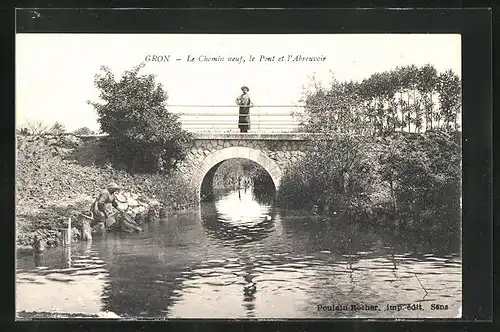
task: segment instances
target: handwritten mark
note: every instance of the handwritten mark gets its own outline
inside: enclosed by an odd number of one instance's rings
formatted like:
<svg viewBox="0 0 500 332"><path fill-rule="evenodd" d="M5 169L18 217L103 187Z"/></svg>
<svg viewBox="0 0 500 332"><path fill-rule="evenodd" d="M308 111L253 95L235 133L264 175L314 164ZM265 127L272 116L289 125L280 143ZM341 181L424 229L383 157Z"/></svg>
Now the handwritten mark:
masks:
<svg viewBox="0 0 500 332"><path fill-rule="evenodd" d="M43 16L37 11L31 11L33 15L32 17L33 19L40 18Z"/></svg>
<svg viewBox="0 0 500 332"><path fill-rule="evenodd" d="M420 280L417 275L418 274L414 274L422 288L425 292L426 293L424 297L425 298L428 294L427 290L425 288L422 284Z"/></svg>

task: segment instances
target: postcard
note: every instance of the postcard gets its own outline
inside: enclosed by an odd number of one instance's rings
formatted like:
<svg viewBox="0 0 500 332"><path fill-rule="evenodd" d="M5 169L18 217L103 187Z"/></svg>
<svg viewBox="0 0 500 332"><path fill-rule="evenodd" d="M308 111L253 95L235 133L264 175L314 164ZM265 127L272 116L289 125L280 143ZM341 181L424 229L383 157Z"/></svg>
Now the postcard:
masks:
<svg viewBox="0 0 500 332"><path fill-rule="evenodd" d="M460 318L462 310L462 147L462 40L460 34L239 34L17 33L16 41L16 319L57 318L244 318L267 319L308 318L312 319L357 318Z"/></svg>

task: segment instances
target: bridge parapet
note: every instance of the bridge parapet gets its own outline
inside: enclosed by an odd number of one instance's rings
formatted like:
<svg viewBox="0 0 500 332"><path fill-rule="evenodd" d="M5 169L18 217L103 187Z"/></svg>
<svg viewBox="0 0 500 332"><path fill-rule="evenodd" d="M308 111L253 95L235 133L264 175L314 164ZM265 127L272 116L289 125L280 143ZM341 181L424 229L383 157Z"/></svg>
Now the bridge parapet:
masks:
<svg viewBox="0 0 500 332"><path fill-rule="evenodd" d="M194 133L195 140L211 140L215 139L230 140L245 140L249 141L256 140L262 140L285 141L305 141L313 139L317 136L320 137L316 134L298 132L294 133L267 133L261 132L251 133L253 132L245 133L222 133L213 132L209 133Z"/></svg>

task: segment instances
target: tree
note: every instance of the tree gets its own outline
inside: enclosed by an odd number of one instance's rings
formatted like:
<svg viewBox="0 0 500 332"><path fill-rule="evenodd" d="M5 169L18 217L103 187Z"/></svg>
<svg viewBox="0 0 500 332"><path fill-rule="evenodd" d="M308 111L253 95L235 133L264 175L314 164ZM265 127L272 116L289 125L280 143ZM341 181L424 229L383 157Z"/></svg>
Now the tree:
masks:
<svg viewBox="0 0 500 332"><path fill-rule="evenodd" d="M425 129L427 130L433 128L434 108L433 95L437 89L438 77L436 68L432 64L427 64L421 68L420 67L419 74L418 89L423 99L424 110L425 118Z"/></svg>
<svg viewBox="0 0 500 332"><path fill-rule="evenodd" d="M285 171L281 182L280 195L288 201L301 204L331 204L340 209L369 209L371 197L387 210L408 216L407 220L425 220L430 223L441 218L455 218L460 194L460 133L458 129L458 117L461 107L461 82L458 76L449 70L439 75L432 65L428 64L419 68L414 65L398 67L392 70L374 74L360 82L340 82L334 79L328 89L316 83L313 90L307 90L302 100L306 103L302 117L302 131L323 135L323 142L314 142L317 152L308 153L302 162Z"/></svg>
<svg viewBox="0 0 500 332"><path fill-rule="evenodd" d="M49 133L54 135L58 135L62 134L66 132L65 126L62 124L58 122L55 122L53 126L49 129Z"/></svg>
<svg viewBox="0 0 500 332"><path fill-rule="evenodd" d="M32 135L41 135L47 133L47 132L49 129L49 127L47 125L40 121L30 121L26 124L26 128L28 132Z"/></svg>
<svg viewBox="0 0 500 332"><path fill-rule="evenodd" d="M304 111L300 114L302 126L301 130L305 132L324 133L338 132L347 133L359 133L365 126L363 122L361 103L362 101L358 92L359 88L359 84L354 82L345 82L341 83L333 79L330 84L330 88L327 90L321 87L314 91L309 91L305 93L303 99L306 104Z"/></svg>
<svg viewBox="0 0 500 332"><path fill-rule="evenodd" d="M312 89L305 91L302 101L306 104L301 115L302 121L301 130L308 132L356 132L362 134L380 135L385 136L396 131L419 132L443 126L458 128L458 117L461 111L461 82L459 77L450 70L438 75L436 68L429 63L419 68L413 65L401 67L379 73L375 73L359 82L340 82L333 79L327 89L314 80L311 85ZM439 107L434 101L439 101Z"/></svg>
<svg viewBox="0 0 500 332"><path fill-rule="evenodd" d="M459 132L450 132L443 130L433 130L420 135L403 134L393 137L386 142L384 151L380 156L380 161L382 166L380 170L381 178L389 184L395 210L408 216L408 220L421 221L432 227L442 220L445 227L448 220L458 220L460 212L459 203L460 199L461 169L461 136Z"/></svg>
<svg viewBox="0 0 500 332"><path fill-rule="evenodd" d="M20 127L22 128L17 128L16 130L16 134L19 135L25 136L30 135L30 132L28 128L26 127Z"/></svg>
<svg viewBox="0 0 500 332"><path fill-rule="evenodd" d="M458 130L458 117L461 112L461 81L459 77L450 70L449 70L439 75L437 87L439 94L440 112L436 114L436 118L441 118L444 122L446 127L451 128L453 124L455 130Z"/></svg>
<svg viewBox="0 0 500 332"><path fill-rule="evenodd" d="M91 135L95 133L92 130L87 127L81 127L73 131L73 134L78 135Z"/></svg>
<svg viewBox="0 0 500 332"><path fill-rule="evenodd" d="M168 111L166 105L168 96L160 83L156 83L156 75L140 75L139 71L144 67L144 63L130 70L125 71L120 80L116 81L112 72L106 67L101 67L101 73L95 76L95 85L100 91L100 98L103 103L88 101L96 109L101 130L110 135L110 149L117 162L124 164L131 170L150 172L166 173L173 169L186 155L186 149L191 138L190 134L182 129L179 120L179 116Z"/></svg>

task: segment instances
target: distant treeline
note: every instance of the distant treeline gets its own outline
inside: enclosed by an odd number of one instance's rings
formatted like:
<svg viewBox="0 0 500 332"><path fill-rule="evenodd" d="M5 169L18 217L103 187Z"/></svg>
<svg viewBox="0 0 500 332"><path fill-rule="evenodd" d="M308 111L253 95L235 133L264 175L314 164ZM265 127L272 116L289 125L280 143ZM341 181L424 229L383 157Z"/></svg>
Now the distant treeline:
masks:
<svg viewBox="0 0 500 332"><path fill-rule="evenodd" d="M78 128L72 132L68 132L64 125L61 123L56 121L53 125L48 125L40 121L30 121L16 129L16 134L21 135L42 135L47 134L58 135L67 133L71 133L75 135L92 135L97 133L87 127L82 127Z"/></svg>
<svg viewBox="0 0 500 332"><path fill-rule="evenodd" d="M360 82L338 82L334 78L327 89L313 81L315 91L307 91L303 99L306 105L304 113L298 114L302 121L301 130L310 131L338 131L377 134L389 133L395 131L418 132L431 129L446 128L458 130L460 124L461 100L461 81L458 75L449 70L439 74L434 66L428 64L419 68L414 65L396 68L392 70L374 74Z"/></svg>

